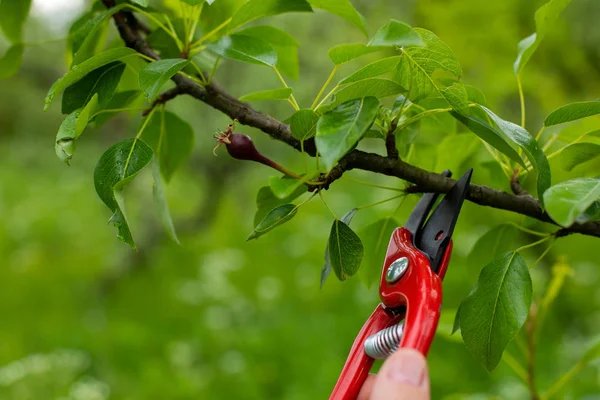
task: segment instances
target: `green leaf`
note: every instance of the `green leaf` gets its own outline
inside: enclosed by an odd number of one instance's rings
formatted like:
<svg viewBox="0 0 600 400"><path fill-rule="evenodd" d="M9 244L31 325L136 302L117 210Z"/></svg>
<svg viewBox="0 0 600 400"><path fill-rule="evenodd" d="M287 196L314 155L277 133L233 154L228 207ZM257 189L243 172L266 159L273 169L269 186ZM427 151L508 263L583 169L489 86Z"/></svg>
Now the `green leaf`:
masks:
<svg viewBox="0 0 600 400"><path fill-rule="evenodd" d="M357 27L359 29L368 37L368 34L366 30L364 18L352 5L349 0L308 0L312 7L324 10L340 17L346 20Z"/></svg>
<svg viewBox="0 0 600 400"><path fill-rule="evenodd" d="M366 97L361 99L351 100L340 105L333 110L322 115L318 122L316 132L316 145L319 152L323 159L325 167L329 172L343 156L354 147L371 126L375 119L381 103L375 97Z"/></svg>
<svg viewBox="0 0 600 400"><path fill-rule="evenodd" d="M580 223L584 223L590 221L599 221L600 219L600 199L599 201L595 201L591 206L576 218L576 222Z"/></svg>
<svg viewBox="0 0 600 400"><path fill-rule="evenodd" d="M277 54L277 68L285 75L296 81L299 78L298 43L290 34L272 26L255 26L238 31L237 34L254 37L262 40L268 43L273 47Z"/></svg>
<svg viewBox="0 0 600 400"><path fill-rule="evenodd" d="M493 260L500 258L501 255L514 249L517 230L515 226L510 224L502 224L494 227L489 230L478 239L473 246L467 258L468 274L477 276L480 272L481 268L489 263Z"/></svg>
<svg viewBox="0 0 600 400"><path fill-rule="evenodd" d="M485 266L481 272L477 285L472 292L461 304L459 313L461 333L466 346L474 357L479 361L490 371L494 369L501 359L503 351L518 332L526 320L532 300L532 284L528 267L520 254L515 252L509 252Z"/></svg>
<svg viewBox="0 0 600 400"><path fill-rule="evenodd" d="M80 108L74 111L65 118L59 129L55 142L55 151L58 157L68 165L76 149L76 141L83 132L84 131L93 115L98 110L98 94L94 94L93 96L84 108Z"/></svg>
<svg viewBox="0 0 600 400"><path fill-rule="evenodd" d="M414 46L425 46L425 43L419 34L409 25L393 19L390 20L390 21L377 31L371 40L368 45L371 46L405 47Z"/></svg>
<svg viewBox="0 0 600 400"><path fill-rule="evenodd" d="M79 81L91 72L107 64L130 57L137 54L134 50L123 47L111 49L94 56L80 64L74 67L52 85L46 97L44 111L48 109L55 97L68 87Z"/></svg>
<svg viewBox="0 0 600 400"><path fill-rule="evenodd" d="M293 12L312 12L312 9L309 3L305 0L250 0L239 9L233 16L229 26L230 29L234 29L253 20L264 17Z"/></svg>
<svg viewBox="0 0 600 400"><path fill-rule="evenodd" d="M275 176L271 177L269 181L269 185L274 195L279 199L285 199L289 197L298 190L301 186L305 186L305 183L319 176L319 171L313 171L303 175L301 179L295 179L284 175L283 177Z"/></svg>
<svg viewBox="0 0 600 400"><path fill-rule="evenodd" d="M207 45L210 50L222 56L230 59L248 63L263 65L274 67L277 63L277 54L273 48L265 41L248 36L234 34L220 39L214 43Z"/></svg>
<svg viewBox="0 0 600 400"><path fill-rule="evenodd" d="M369 225L362 229L358 234L365 246L364 262L361 271L361 277L369 288L374 283L378 282L381 275L382 268L390 238L393 232L400 224L394 218L384 218Z"/></svg>
<svg viewBox="0 0 600 400"><path fill-rule="evenodd" d="M502 119L484 106L480 106L494 122L507 139L512 141L521 147L534 167L537 173L537 189L538 195L543 207L543 193L551 186L551 175L549 163L543 151L539 146L536 140L522 127L513 123Z"/></svg>
<svg viewBox="0 0 600 400"><path fill-rule="evenodd" d="M62 114L69 114L78 109L85 106L94 95L98 95L98 103L100 107L105 107L111 100L115 93L127 65L117 60L116 61L96 69L87 74L84 78L78 81L65 89L62 100Z"/></svg>
<svg viewBox="0 0 600 400"><path fill-rule="evenodd" d="M451 115L486 142L504 154L524 167L526 166L518 153L507 143L503 134L486 122L474 116L467 117L456 112L451 112Z"/></svg>
<svg viewBox="0 0 600 400"><path fill-rule="evenodd" d="M148 5L148 0L130 0L134 3L139 5L143 7L147 7Z"/></svg>
<svg viewBox="0 0 600 400"><path fill-rule="evenodd" d="M21 66L23 57L24 47L21 43L13 45L7 50L2 58L0 58L0 79L4 79L9 78L16 74L19 70Z"/></svg>
<svg viewBox="0 0 600 400"><path fill-rule="evenodd" d="M554 221L562 226L566 227L571 226L579 215L583 213L596 201L600 200L600 178L577 178L571 180L565 181L553 186L544 193L544 198L547 212Z"/></svg>
<svg viewBox="0 0 600 400"><path fill-rule="evenodd" d="M292 92L292 88L278 88L280 89L265 90L252 93L242 96L239 99L242 101L254 101L277 100L288 100Z"/></svg>
<svg viewBox="0 0 600 400"><path fill-rule="evenodd" d="M339 280L343 281L349 276L353 276L358 271L362 261L364 253L363 245L360 239L347 224L339 220L335 220L332 226L328 242L328 248L332 268Z"/></svg>
<svg viewBox="0 0 600 400"><path fill-rule="evenodd" d="M203 34L207 34L223 24L242 6L246 3L246 0L219 0L207 6L203 6L200 22L200 26ZM222 30L226 32L226 29Z"/></svg>
<svg viewBox="0 0 600 400"><path fill-rule="evenodd" d="M369 64L348 76L340 81L338 85L343 85L355 82L362 80L379 76L386 73L390 72L395 69L399 62L401 57L399 56L394 56L379 60Z"/></svg>
<svg viewBox="0 0 600 400"><path fill-rule="evenodd" d="M292 115L290 123L290 128L293 136L300 140L306 140L314 136L316 132L316 129L319 118L319 115L315 113L312 109L301 109Z"/></svg>
<svg viewBox="0 0 600 400"><path fill-rule="evenodd" d="M324 113L334 108L347 101L367 97L385 98L386 97L393 96L406 91L402 86L392 80L379 78L369 78L348 84L337 92L336 92L334 100L329 104L324 105L318 108L317 111Z"/></svg>
<svg viewBox="0 0 600 400"><path fill-rule="evenodd" d="M151 120L141 136L145 143L149 145L158 159L162 175L166 182L170 181L174 173L191 155L194 145L194 131L190 125L175 114L170 112L160 112L153 115Z"/></svg>
<svg viewBox="0 0 600 400"><path fill-rule="evenodd" d="M131 107L132 103L136 102L140 98L141 92L136 90L132 90L128 91L124 91L115 93L111 100L105 107L106 110L120 110L126 108ZM95 125L97 128L101 126L118 113L121 111L113 111L111 112L104 112L97 114L94 119Z"/></svg>
<svg viewBox="0 0 600 400"><path fill-rule="evenodd" d="M370 47L363 44L357 43L351 44L343 44L335 46L330 49L328 54L333 63L337 65L340 65L357 58L367 54L387 49L384 47L376 47L374 46Z"/></svg>
<svg viewBox="0 0 600 400"><path fill-rule="evenodd" d="M289 46L298 47L299 45L298 41L290 34L276 27L263 25L264 26L254 26L237 31L236 34L253 37L264 41L272 45Z"/></svg>
<svg viewBox="0 0 600 400"><path fill-rule="evenodd" d="M154 181L153 190L153 197L156 210L160 221L167 234L172 240L178 244L180 244L179 240L177 236L167 201L162 180L159 162L155 156L152 162L152 172Z"/></svg>
<svg viewBox="0 0 600 400"><path fill-rule="evenodd" d="M322 268L321 273L320 282L320 286L322 289L324 284L331 272L333 268L331 261L329 249L329 244L327 244L324 256L325 263ZM342 216L341 221L345 224L349 226L354 216L358 210L356 207Z"/></svg>
<svg viewBox="0 0 600 400"><path fill-rule="evenodd" d="M586 365L599 359L600 359L600 341L596 341L596 343L589 347L584 354L580 360L580 363Z"/></svg>
<svg viewBox="0 0 600 400"><path fill-rule="evenodd" d="M551 126L573 121L595 115L600 114L600 101L589 101L585 102L579 102L566 105L556 110L549 114L544 123L545 126Z"/></svg>
<svg viewBox="0 0 600 400"><path fill-rule="evenodd" d="M468 100L475 103L482 105L486 105L487 101L485 96L482 91L475 87L470 85L464 85L465 88L467 93Z"/></svg>
<svg viewBox="0 0 600 400"><path fill-rule="evenodd" d="M278 226L279 226L288 221L296 215L297 211L297 207L292 204L285 204L275 208L269 212L259 224L255 228L246 241L249 241L257 238L267 233Z"/></svg>
<svg viewBox="0 0 600 400"><path fill-rule="evenodd" d="M205 2L207 0L180 0L183 2L192 6L200 5L201 4ZM148 1L146 0L145 0L143 1ZM209 2L212 3L212 2L213 1Z"/></svg>
<svg viewBox="0 0 600 400"><path fill-rule="evenodd" d="M81 26L73 32L70 32L71 49L73 54L72 66L80 64L93 56L97 52L99 45L99 38L103 37L102 32L106 27L110 18L115 14L129 5L124 3L103 11L100 15L94 15L92 12Z"/></svg>
<svg viewBox="0 0 600 400"><path fill-rule="evenodd" d="M545 36L555 25L561 13L572 0L551 0L543 6L538 9L535 14L536 30L537 32L520 41L518 47L518 55L514 65L514 71L517 76L529 60Z"/></svg>
<svg viewBox="0 0 600 400"><path fill-rule="evenodd" d="M590 161L600 156L600 145L591 143L575 143L577 144L570 145L564 148L559 154L559 160L561 167L567 171L571 171L577 166L588 161Z"/></svg>
<svg viewBox="0 0 600 400"><path fill-rule="evenodd" d="M278 206L289 203L301 195L307 192L307 186L301 185L289 196L284 199L280 199L276 197L270 187L268 186L261 187L257 194L256 201L257 210L254 219L254 226L256 227L265 217L270 211Z"/></svg>
<svg viewBox="0 0 600 400"><path fill-rule="evenodd" d="M100 158L94 172L94 179L96 191L100 198L113 213L110 220L118 230L118 238L135 249L135 245L126 216L122 191L152 159L152 149L141 140L133 139L127 139L110 147Z"/></svg>
<svg viewBox="0 0 600 400"><path fill-rule="evenodd" d="M414 103L431 96L443 98L458 112L466 116L470 115L466 86L459 81L462 75L462 69L455 55L450 48L433 33L423 29L415 28L414 31L418 33L427 47L413 47L401 49L404 55L399 63L393 78L398 83L409 90L407 97Z"/></svg>
<svg viewBox="0 0 600 400"><path fill-rule="evenodd" d="M189 61L184 59L164 59L149 63L140 70L139 75L139 84L144 93L145 97L149 100L154 99L159 93L162 86L166 83L177 73L189 64Z"/></svg>
<svg viewBox="0 0 600 400"><path fill-rule="evenodd" d="M0 28L8 40L15 44L21 42L22 36L23 25L28 16L31 4L31 0L2 0L0 3Z"/></svg>

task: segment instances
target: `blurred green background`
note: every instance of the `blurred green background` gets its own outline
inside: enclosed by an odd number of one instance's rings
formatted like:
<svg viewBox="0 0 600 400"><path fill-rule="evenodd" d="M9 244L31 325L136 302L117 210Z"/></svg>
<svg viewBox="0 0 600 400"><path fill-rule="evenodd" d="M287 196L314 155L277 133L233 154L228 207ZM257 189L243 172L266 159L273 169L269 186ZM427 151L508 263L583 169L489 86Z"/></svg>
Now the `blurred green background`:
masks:
<svg viewBox="0 0 600 400"><path fill-rule="evenodd" d="M98 130L89 129L80 141L77 155L69 168L55 158L53 140L62 119L58 105L43 114L43 99L50 84L66 70L63 41L68 24L87 8L74 2L37 1L27 26L28 49L19 75L0 84L0 399L324 399L329 395L357 331L378 302L377 287L367 288L357 277L341 283L331 277L320 290L319 277L332 217L320 201L309 202L295 219L256 241L244 242L252 228L256 191L274 174L262 166L232 160L223 152L213 157L213 134L230 122L225 116L189 98L178 98L167 106L193 124L197 142L191 159L166 189L182 245L174 244L165 236L153 211L149 168L126 191L138 252L117 241L115 229L107 224L110 213L95 194L92 176L96 160L114 142L134 135L140 116L121 115ZM519 120L519 102L512 68L518 41L535 30L533 14L545 1L495 0L353 0L354 5L365 16L371 34L391 17L432 30L452 47L464 67L466 82L482 89L491 108L506 119ZM445 283L444 316L429 356L433 399L529 398L527 388L504 362L491 375L471 357L458 336L448 337L456 307L472 288L481 265L468 265L467 258L477 238L494 226L509 220L539 229L550 229L506 212L465 204L455 235L455 251ZM543 390L571 367L600 332L600 270L597 239L574 235L561 239L532 271L536 296L542 295L556 262L568 263L572 270L541 331L536 360L538 387ZM568 102L597 99L600 88L600 1L575 0L526 68L523 77L530 131L537 132L546 113ZM332 68L326 50L335 44L365 40L353 26L329 14L318 12L314 15L286 15L272 20L300 40L301 80L292 84L299 103L308 106ZM414 163L434 169L450 163L460 175L469 165L475 168L474 181L508 191L507 182L477 156L466 158L437 151L437 142L424 137ZM215 79L235 95L279 86L269 70L226 61ZM394 194L341 180L324 196L339 216L354 207L384 199ZM600 399L600 367L588 366L558 398L575 399ZM257 131L243 127L239 130L251 135L263 153L292 168L301 166L301 156ZM359 211L351 225L356 230L392 213L397 202ZM256 106L282 120L293 112L286 104L262 103ZM349 177L401 188L398 180L352 171ZM395 217L403 222L417 199L408 198ZM508 351L522 364L525 359L519 347L511 343ZM525 254L532 261L544 250L543 246ZM563 171L554 174L554 184L568 177ZM519 246L532 241L532 237L518 236Z"/></svg>

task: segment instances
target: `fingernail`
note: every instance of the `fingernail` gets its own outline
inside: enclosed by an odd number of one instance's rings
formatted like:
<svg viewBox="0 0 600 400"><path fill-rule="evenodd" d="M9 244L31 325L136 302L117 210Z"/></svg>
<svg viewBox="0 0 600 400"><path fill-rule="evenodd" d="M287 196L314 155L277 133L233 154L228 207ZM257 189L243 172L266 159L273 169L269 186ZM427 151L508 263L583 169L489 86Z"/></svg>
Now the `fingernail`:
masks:
<svg viewBox="0 0 600 400"><path fill-rule="evenodd" d="M415 351L406 351L399 355L398 355L394 363L388 371L388 375L389 379L397 383L407 385L418 387L422 386L425 374L426 363L423 357Z"/></svg>

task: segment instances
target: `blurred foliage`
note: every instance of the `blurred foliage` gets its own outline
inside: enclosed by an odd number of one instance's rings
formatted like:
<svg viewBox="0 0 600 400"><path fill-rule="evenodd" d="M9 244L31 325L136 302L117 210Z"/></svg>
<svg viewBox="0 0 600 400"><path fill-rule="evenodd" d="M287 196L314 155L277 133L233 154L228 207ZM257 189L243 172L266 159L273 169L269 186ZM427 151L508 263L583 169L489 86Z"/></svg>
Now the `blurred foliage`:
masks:
<svg viewBox="0 0 600 400"><path fill-rule="evenodd" d="M356 333L379 300L375 285L368 288L358 279L330 280L320 289L320 273L332 216L319 201L306 204L299 217L278 228L278 232L248 243L244 241L252 230L256 192L274 175L266 168L212 155L213 133L230 123L225 116L200 103L179 98L169 103L168 108L193 124L197 140L192 159L166 188L181 244L177 246L162 232L151 203L151 172L145 169L127 192L132 230L137 233L137 253L120 243L107 223L109 213L93 191L92 177L95 163L112 143L132 136L140 117L122 115L80 139L79 155L69 168L56 159L52 144L61 119L58 106L43 114L43 99L52 82L66 71L63 42L47 39L66 35L60 10L51 15L34 12L25 29L27 47L22 69L14 79L0 82L0 316L0 399L291 399L326 398L334 384ZM484 2L472 0L354 0L355 7L365 16L370 34L392 17L432 30L454 50L465 71L465 81L482 89L490 106L513 122L519 118L519 100L512 68L518 42L535 30L533 14L545 1L491 0ZM454 235L455 251L444 285L444 315L428 357L434 399L527 398L528 389L504 362L491 375L471 357L458 336L449 336L456 307L472 288L479 270L466 262L476 240L496 225L511 221L542 231L548 227L503 211L466 204ZM541 300L558 264L569 271L539 334L536 357L538 387L546 388L578 361L600 332L600 271L595 248L599 239L574 235L559 240L545 258L532 268L534 297ZM531 131L537 131L547 113L568 102L597 99L600 88L600 32L597 28L600 3L594 0L575 0L529 63L522 76ZM300 82L293 91L299 103L308 105L332 68L326 51L335 44L363 40L362 33L340 18L321 12L278 17L273 23L295 36L300 44ZM229 62L217 72L216 79L236 96L278 86L275 78L260 68ZM324 196L337 214L386 198L386 192L346 181ZM598 399L600 372L597 363L580 371L574 384L556 394L556 398ZM300 155L250 129L242 129L254 138L262 152L292 168L303 165ZM436 139L420 138L422 149L412 157L416 164L432 169L454 163L452 155L437 152ZM451 168L460 170L477 163L474 179L508 191L506 178L475 155ZM356 231L392 213L397 203L359 211L351 224ZM350 178L391 186L400 185L392 178L351 171ZM291 116L286 104L263 103L260 109L282 119ZM519 345L520 338L507 349L517 362L525 366L526 356ZM404 222L417 198L408 198L394 217ZM530 266L545 248L525 251ZM552 178L558 183L569 175L563 171ZM342 69L350 71L358 65L350 63ZM111 28L109 39L119 40ZM9 47L0 41L0 53Z"/></svg>

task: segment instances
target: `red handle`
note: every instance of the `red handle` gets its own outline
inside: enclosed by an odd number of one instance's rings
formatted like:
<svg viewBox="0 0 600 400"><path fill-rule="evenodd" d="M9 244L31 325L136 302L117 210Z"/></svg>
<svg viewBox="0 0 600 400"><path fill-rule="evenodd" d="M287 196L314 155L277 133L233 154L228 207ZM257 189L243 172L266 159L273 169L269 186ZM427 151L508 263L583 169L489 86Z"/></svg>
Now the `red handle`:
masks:
<svg viewBox="0 0 600 400"><path fill-rule="evenodd" d="M364 353L364 342L370 336L391 325L398 323L402 315L393 317L385 310L406 307L403 334L399 347L414 348L426 356L433 340L439 319L442 299L442 280L446 272L452 248L452 242L448 245L439 269L439 276L432 271L427 257L413 246L411 233L406 228L398 228L392 233L385 260L380 285L380 296L385 309L380 303L366 322L356 338L338 381L329 400L352 400L356 399L368 375L374 360ZM409 260L407 270L399 281L391 284L386 281L387 270L393 262L404 256Z"/></svg>
<svg viewBox="0 0 600 400"><path fill-rule="evenodd" d="M343 369L330 397L330 400L352 400L356 399L368 375L374 360L365 354L364 349L364 342L368 337L393 324L399 322L400 316L394 318L390 316L380 304L365 323L356 338L353 344Z"/></svg>

